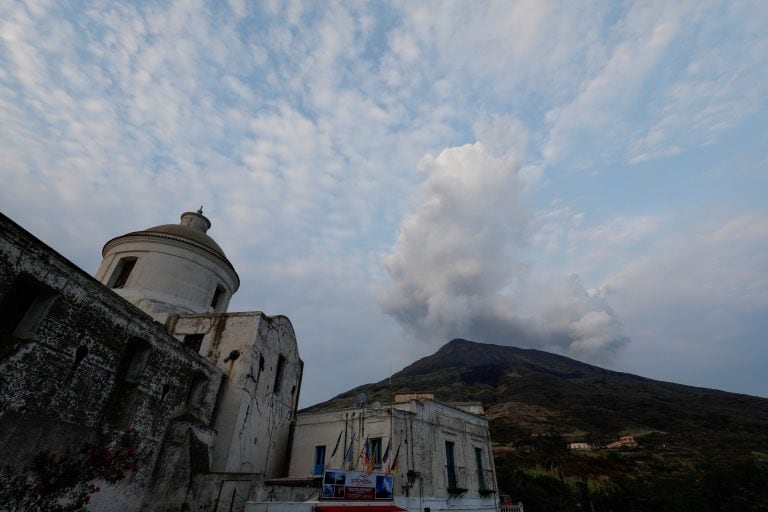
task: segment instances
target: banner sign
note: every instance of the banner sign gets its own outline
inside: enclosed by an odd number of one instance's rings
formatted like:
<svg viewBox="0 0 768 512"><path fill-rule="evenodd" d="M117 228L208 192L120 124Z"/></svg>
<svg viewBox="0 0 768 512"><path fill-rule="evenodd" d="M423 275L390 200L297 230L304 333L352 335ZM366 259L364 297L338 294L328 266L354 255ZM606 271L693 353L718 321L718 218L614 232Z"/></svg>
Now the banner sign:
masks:
<svg viewBox="0 0 768 512"><path fill-rule="evenodd" d="M354 471L328 470L324 474L321 500L350 501L360 501L393 500L393 475L387 475L379 473L371 473Z"/></svg>

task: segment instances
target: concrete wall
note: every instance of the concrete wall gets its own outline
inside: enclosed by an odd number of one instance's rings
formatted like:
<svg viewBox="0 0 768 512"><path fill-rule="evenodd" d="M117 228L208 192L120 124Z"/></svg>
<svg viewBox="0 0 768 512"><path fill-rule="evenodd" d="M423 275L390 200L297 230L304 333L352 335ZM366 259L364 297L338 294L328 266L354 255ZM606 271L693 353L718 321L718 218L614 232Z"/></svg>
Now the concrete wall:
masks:
<svg viewBox="0 0 768 512"><path fill-rule="evenodd" d="M185 460L176 453L161 448L166 439L193 434L201 438L191 458L188 450L185 465L195 458L198 465L204 465L216 435L209 427L225 372L203 357L186 348L143 312L132 306L4 216L0 215L0 314L0 450L4 463L21 472L36 454L46 451L63 454L69 450L75 453L85 443L108 445L128 429L134 429L138 438L137 452L141 455L138 471L126 471L127 477L115 484L100 483L101 492L92 495L89 510L136 511L150 490L166 494L185 493L187 480L157 478L164 470ZM28 313L20 323L13 317L12 310L21 304L19 290L30 286L40 292L38 300L25 309ZM131 353L131 345L148 348L147 356L126 369L125 360ZM200 384L191 392L194 382Z"/></svg>

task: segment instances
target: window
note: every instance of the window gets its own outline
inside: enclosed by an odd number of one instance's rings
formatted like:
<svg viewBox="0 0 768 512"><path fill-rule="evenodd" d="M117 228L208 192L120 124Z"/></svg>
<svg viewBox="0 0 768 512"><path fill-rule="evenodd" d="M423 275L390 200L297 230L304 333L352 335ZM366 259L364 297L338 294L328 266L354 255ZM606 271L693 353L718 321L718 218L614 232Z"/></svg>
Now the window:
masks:
<svg viewBox="0 0 768 512"><path fill-rule="evenodd" d="M0 332L13 335L19 338L26 339L32 338L36 328L48 311L56 295L51 289L38 282L30 276L22 275L11 287L0 304Z"/></svg>
<svg viewBox="0 0 768 512"><path fill-rule="evenodd" d="M448 485L449 490L457 488L457 482L456 469L454 457L454 443L446 440L445 445L445 449L446 465Z"/></svg>
<svg viewBox="0 0 768 512"><path fill-rule="evenodd" d="M273 386L273 392L277 394L280 390L282 382L282 377L284 370L286 359L283 355L279 355L277 366L275 372L275 378Z"/></svg>
<svg viewBox="0 0 768 512"><path fill-rule="evenodd" d="M213 294L211 304L211 308L216 309L220 302L222 296L224 292L224 288L221 286L217 286Z"/></svg>
<svg viewBox="0 0 768 512"><path fill-rule="evenodd" d="M319 446L315 446L314 451L314 475L322 475L324 471L324 466L326 450L326 445L321 445Z"/></svg>
<svg viewBox="0 0 768 512"><path fill-rule="evenodd" d="M260 354L259 357L258 370L255 379L255 387L258 389L259 382L264 371L265 364L265 360L262 354Z"/></svg>
<svg viewBox="0 0 768 512"><path fill-rule="evenodd" d="M184 345L198 353L205 334L188 334L184 336L183 341Z"/></svg>
<svg viewBox="0 0 768 512"><path fill-rule="evenodd" d="M133 270L138 259L134 257L132 258L122 258L118 263L113 274L111 281L111 288L116 289L123 288L127 282L128 278Z"/></svg>
<svg viewBox="0 0 768 512"><path fill-rule="evenodd" d="M194 410L199 409L202 405L208 389L208 380L206 376L201 373L195 373L192 378L187 399L187 406L189 410Z"/></svg>
<svg viewBox="0 0 768 512"><path fill-rule="evenodd" d="M145 340L138 338L134 338L127 344L125 352L117 371L117 380L132 383L138 383L150 357L152 350L151 345Z"/></svg>
<svg viewBox="0 0 768 512"><path fill-rule="evenodd" d="M89 350L87 345L81 345L77 347L75 352L75 356L73 364L73 368L76 368L85 358L88 354Z"/></svg>
<svg viewBox="0 0 768 512"><path fill-rule="evenodd" d="M368 445L368 451L366 455L373 466L377 468L381 467L382 451L382 438L370 438Z"/></svg>
<svg viewBox="0 0 768 512"><path fill-rule="evenodd" d="M477 469L478 479L478 490L482 491L486 490L485 476L484 472L483 465L482 449L475 447L475 456Z"/></svg>
<svg viewBox="0 0 768 512"><path fill-rule="evenodd" d="M149 342L135 336L126 343L123 355L116 369L115 384L105 412L106 422L113 427L123 427L132 424L138 405L136 398L141 380L153 350Z"/></svg>

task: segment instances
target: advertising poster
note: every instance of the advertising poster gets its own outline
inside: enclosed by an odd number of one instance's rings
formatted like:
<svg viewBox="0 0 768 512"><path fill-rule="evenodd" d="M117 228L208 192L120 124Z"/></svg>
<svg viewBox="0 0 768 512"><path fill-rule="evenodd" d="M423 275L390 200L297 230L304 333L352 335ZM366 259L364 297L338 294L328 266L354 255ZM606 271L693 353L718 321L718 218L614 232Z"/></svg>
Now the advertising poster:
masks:
<svg viewBox="0 0 768 512"><path fill-rule="evenodd" d="M388 475L377 473L370 473L353 471L329 470L324 473L321 500L360 501L393 500L393 475Z"/></svg>

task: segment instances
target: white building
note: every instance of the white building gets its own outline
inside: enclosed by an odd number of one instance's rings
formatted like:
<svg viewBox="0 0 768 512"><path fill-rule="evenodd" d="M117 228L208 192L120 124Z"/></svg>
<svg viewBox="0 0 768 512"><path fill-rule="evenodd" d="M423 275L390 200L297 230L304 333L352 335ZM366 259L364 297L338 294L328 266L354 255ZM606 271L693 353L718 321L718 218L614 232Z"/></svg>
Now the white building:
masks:
<svg viewBox="0 0 768 512"><path fill-rule="evenodd" d="M285 473L290 437L298 402L303 367L292 326L286 316L266 316L261 311L227 313L228 303L240 285L239 276L221 248L207 233L212 223L199 211L182 213L180 224L167 224L129 233L108 241L103 248L103 260L95 278L166 326L166 331L189 348L216 364L226 375L216 406L216 414L210 427L210 434L199 434L197 441L205 445L208 452L207 473L221 475L216 488L205 490L214 479L197 478L195 501L206 501L206 495L216 495L218 499L234 497L239 506L258 492L262 479L280 476ZM172 480L176 477L172 464L158 477ZM178 452L165 458L173 462L184 455Z"/></svg>
<svg viewBox="0 0 768 512"><path fill-rule="evenodd" d="M391 511L393 506L404 510L434 512L451 510L496 511L498 503L496 478L487 419L431 399L413 399L409 401L383 406L319 412L300 413L297 418L296 430L290 458L290 479L286 482L266 482L276 484L272 490L267 487L263 502L247 504L246 510L252 512L298 512L302 511L337 512L343 510ZM396 453L398 462L392 483L393 499L389 504L376 500L364 501L327 500L322 498L319 486L324 469L341 469L386 474L392 466ZM366 469L359 455L366 449L373 466ZM281 483L295 485L304 476L307 487L280 487ZM352 454L352 461L344 461L345 452Z"/></svg>

